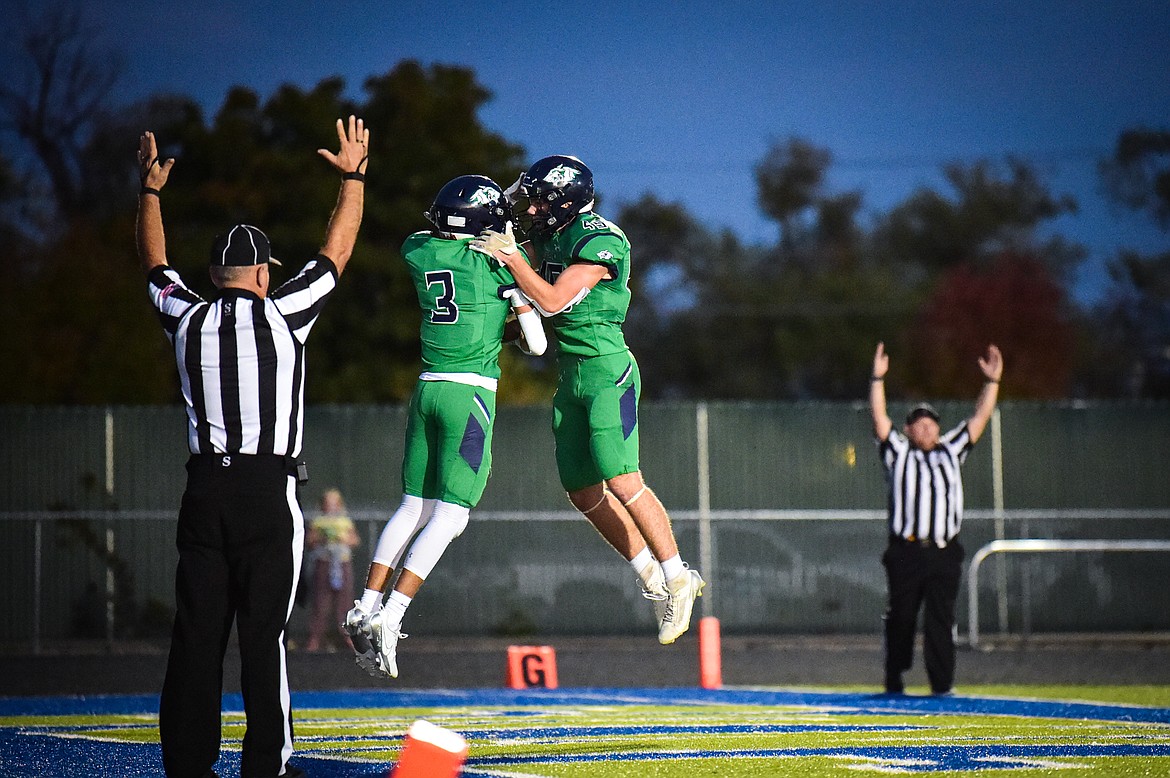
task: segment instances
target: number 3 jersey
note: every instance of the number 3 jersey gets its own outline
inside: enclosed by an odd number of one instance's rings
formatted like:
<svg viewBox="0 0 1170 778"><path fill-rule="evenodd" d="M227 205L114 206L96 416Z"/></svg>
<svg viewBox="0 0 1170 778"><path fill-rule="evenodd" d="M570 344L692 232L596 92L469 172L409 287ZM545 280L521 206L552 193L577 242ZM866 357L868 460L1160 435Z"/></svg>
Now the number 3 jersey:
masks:
<svg viewBox="0 0 1170 778"><path fill-rule="evenodd" d="M484 255L468 248L472 238L448 239L424 231L413 234L403 244L402 253L415 287L422 314L420 333L423 373L464 374L469 373L493 379L500 377L498 357L501 350L503 325L511 304L501 296L501 290L515 285L511 273Z"/></svg>
<svg viewBox="0 0 1170 778"><path fill-rule="evenodd" d="M532 241L541 277L553 284L561 272L571 264L585 262L605 266L609 272L595 287L567 309L550 318L561 354L591 357L623 352L627 349L622 328L631 298L629 287L631 244L618 226L596 214L584 213L563 229L546 238L534 236Z"/></svg>

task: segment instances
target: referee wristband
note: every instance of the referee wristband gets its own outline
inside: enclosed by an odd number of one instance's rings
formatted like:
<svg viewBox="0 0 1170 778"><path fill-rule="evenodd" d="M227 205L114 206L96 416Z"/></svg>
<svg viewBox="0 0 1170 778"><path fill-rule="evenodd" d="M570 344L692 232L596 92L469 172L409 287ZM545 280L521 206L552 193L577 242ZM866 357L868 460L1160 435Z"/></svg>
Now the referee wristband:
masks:
<svg viewBox="0 0 1170 778"><path fill-rule="evenodd" d="M999 380L995 380L987 379L984 384L994 384L998 385L1000 382Z"/></svg>
<svg viewBox="0 0 1170 778"><path fill-rule="evenodd" d="M161 195L160 191L161 190L145 186L142 186L140 190L140 195L152 195L158 197Z"/></svg>
<svg viewBox="0 0 1170 778"><path fill-rule="evenodd" d="M365 174L355 171L352 172L344 173L342 176L342 180L354 180L359 181L365 183Z"/></svg>
<svg viewBox="0 0 1170 778"><path fill-rule="evenodd" d="M884 381L884 377L875 376L871 376L870 383L877 382L882 382Z"/></svg>

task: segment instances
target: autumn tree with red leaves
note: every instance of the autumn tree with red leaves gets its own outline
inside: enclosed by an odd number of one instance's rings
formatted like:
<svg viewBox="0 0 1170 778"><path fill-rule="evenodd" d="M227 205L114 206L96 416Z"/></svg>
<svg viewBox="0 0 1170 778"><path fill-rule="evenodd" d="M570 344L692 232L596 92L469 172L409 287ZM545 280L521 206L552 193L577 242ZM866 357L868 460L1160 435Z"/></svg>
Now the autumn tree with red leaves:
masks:
<svg viewBox="0 0 1170 778"><path fill-rule="evenodd" d="M982 269L966 262L945 272L924 306L917 325L909 335L910 353L899 358L900 367L906 371L907 390L929 397L968 398L981 380L976 361L991 342L999 346L1006 360L1005 383L1001 397L1016 399L1055 399L1067 396L1075 365L1076 333L1069 300L1044 263L1026 254L1006 251Z"/></svg>

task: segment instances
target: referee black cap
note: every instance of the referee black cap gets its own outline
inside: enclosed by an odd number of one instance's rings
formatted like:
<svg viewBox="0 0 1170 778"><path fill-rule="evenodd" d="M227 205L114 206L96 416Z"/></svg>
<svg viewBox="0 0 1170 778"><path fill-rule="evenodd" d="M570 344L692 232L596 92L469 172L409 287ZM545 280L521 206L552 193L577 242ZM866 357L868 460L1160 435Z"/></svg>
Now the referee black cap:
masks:
<svg viewBox="0 0 1170 778"><path fill-rule="evenodd" d="M267 263L281 265L281 263L271 256L270 244L266 235L256 227L244 224L236 224L227 233L216 236L211 249L210 262L211 266L252 266Z"/></svg>
<svg viewBox="0 0 1170 778"><path fill-rule="evenodd" d="M940 423L940 416L933 406L928 403L923 402L916 405L911 409L906 418L906 424L910 425L918 419L924 417L932 418L936 423Z"/></svg>

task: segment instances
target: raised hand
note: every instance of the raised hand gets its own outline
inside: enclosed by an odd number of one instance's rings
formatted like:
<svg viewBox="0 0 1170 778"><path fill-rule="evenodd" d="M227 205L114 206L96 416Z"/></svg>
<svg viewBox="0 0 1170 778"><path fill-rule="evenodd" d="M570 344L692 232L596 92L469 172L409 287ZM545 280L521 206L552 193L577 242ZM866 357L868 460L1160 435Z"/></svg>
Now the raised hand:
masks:
<svg viewBox="0 0 1170 778"><path fill-rule="evenodd" d="M139 176L142 187L148 190L159 191L166 183L175 160L171 157L160 163L158 156L156 139L152 131L146 131L140 136L137 156L139 167Z"/></svg>
<svg viewBox="0 0 1170 778"><path fill-rule="evenodd" d="M984 375L988 380L997 382L1001 379L1003 370L1003 358L1001 353L996 345L992 344L988 346L987 356L978 358L979 366Z"/></svg>
<svg viewBox="0 0 1170 778"><path fill-rule="evenodd" d="M889 369L889 357L884 351L884 342L879 342L875 352L872 371L872 378L884 378Z"/></svg>
<svg viewBox="0 0 1170 778"><path fill-rule="evenodd" d="M369 139L370 135L362 119L349 115L347 124L341 119L337 119L336 126L339 142L339 151L335 154L325 149L318 149L317 153L323 157L342 174L365 174L368 158Z"/></svg>

